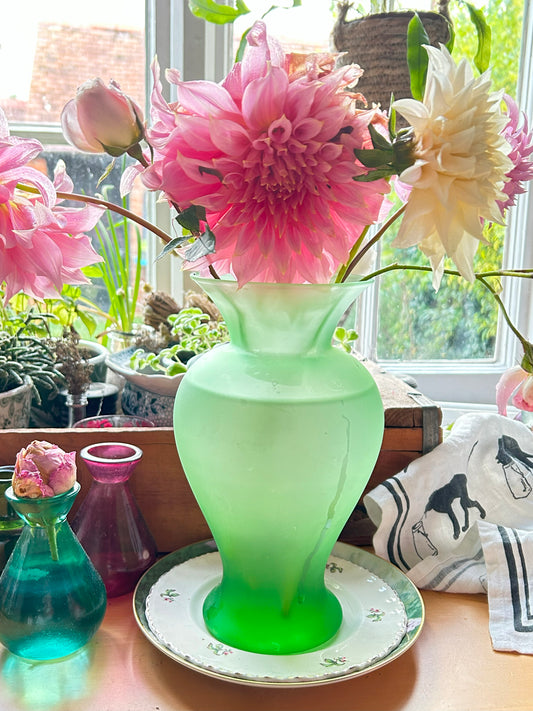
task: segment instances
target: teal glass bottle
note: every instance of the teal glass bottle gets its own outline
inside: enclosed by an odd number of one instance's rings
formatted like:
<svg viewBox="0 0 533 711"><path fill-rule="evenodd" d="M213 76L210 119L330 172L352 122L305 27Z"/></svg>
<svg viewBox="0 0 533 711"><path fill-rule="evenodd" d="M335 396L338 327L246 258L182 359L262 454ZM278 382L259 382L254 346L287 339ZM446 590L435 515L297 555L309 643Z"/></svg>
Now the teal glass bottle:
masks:
<svg viewBox="0 0 533 711"><path fill-rule="evenodd" d="M101 578L73 533L66 518L80 487L78 482L67 492L51 497L39 499L18 498L10 487L5 494L7 500L24 522L22 533L0 577L0 641L12 653L30 660L49 660L64 657L83 647L92 637L102 622L107 602L105 588Z"/></svg>
<svg viewBox="0 0 533 711"><path fill-rule="evenodd" d="M6 490L11 486L11 482L14 469L14 465L4 465L0 467L0 574L3 569L13 550L23 528L23 523L8 502L4 495Z"/></svg>
<svg viewBox="0 0 533 711"><path fill-rule="evenodd" d="M342 609L334 593L325 586L324 574L328 556L370 477L383 438L383 408L379 392L368 370L353 356L331 345L333 334L340 317L367 285L360 282L341 284L289 284L249 283L239 288L233 280L195 279L218 306L228 326L232 341L201 355L187 371L176 394L174 428L178 452L187 477L219 549L223 567L222 581L205 597L203 617L210 634L227 645L253 652L272 654L300 653L318 646L334 636L342 623Z"/></svg>

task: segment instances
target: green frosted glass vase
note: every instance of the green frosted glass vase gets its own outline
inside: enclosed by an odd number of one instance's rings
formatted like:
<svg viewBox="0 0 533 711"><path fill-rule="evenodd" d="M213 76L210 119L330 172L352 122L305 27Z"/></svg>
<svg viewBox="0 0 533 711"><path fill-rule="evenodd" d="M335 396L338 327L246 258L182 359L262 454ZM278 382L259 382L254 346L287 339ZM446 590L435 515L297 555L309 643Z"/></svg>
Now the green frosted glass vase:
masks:
<svg viewBox="0 0 533 711"><path fill-rule="evenodd" d="M330 284L287 284L249 283L239 289L234 281L196 278L197 282L217 304L228 326L232 341L201 355L188 370L177 393L174 412L174 427L178 451L189 483L209 525L220 552L223 566L222 582L207 594L203 607L204 621L214 637L226 644L249 651L270 654L299 653L317 647L337 634L343 617L340 604L323 580L329 554L368 480L376 460L383 437L383 409L379 392L368 370L352 356L332 345L332 337L340 317L367 285L362 283Z"/></svg>
<svg viewBox="0 0 533 711"><path fill-rule="evenodd" d="M52 497L38 499L18 498L10 487L5 494L10 504L24 522L22 533L0 577L0 640L12 653L30 660L49 660L64 657L78 650L88 642L101 624L106 608L106 591L101 578L70 528L66 517L81 486L77 482L69 491Z"/></svg>

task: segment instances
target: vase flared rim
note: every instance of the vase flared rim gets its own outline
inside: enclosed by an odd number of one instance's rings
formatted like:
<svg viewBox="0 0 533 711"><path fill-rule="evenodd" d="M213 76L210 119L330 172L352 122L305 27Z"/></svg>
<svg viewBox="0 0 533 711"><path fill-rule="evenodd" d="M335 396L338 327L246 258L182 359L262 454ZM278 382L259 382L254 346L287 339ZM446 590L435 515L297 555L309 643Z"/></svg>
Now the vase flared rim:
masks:
<svg viewBox="0 0 533 711"><path fill-rule="evenodd" d="M94 463L113 464L119 464L135 462L141 458L143 453L141 449L135 445L126 442L110 441L94 443L83 448L80 452L80 457L85 460ZM131 451L130 456L120 457L104 457L91 453L91 450L97 447L105 447L113 446L122 447Z"/></svg>
<svg viewBox="0 0 533 711"><path fill-rule="evenodd" d="M26 504L35 504L39 506L46 504L48 506L51 502L55 502L63 498L75 497L79 492L81 488L80 482L76 481L72 487L66 491L52 496L46 496L33 498L29 497L20 497L15 494L12 486L5 491L5 496L11 502Z"/></svg>
<svg viewBox="0 0 533 711"><path fill-rule="evenodd" d="M249 281L239 287L238 281L231 275L224 275L217 279L210 276L201 276L198 272L193 272L190 277L199 284L233 285L241 289L247 287L266 287L277 288L312 289L321 288L330 290L333 288L347 288L351 286L370 286L376 281L372 278L366 279L363 277L353 278L342 283L332 282L319 282L315 283L307 282L303 283L287 282L277 282Z"/></svg>

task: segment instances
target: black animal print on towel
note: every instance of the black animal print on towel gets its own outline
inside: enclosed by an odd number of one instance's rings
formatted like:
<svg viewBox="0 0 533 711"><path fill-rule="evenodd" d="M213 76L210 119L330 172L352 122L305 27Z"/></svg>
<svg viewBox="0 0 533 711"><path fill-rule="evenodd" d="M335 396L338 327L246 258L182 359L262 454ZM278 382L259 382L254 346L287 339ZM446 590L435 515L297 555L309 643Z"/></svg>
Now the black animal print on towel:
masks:
<svg viewBox="0 0 533 711"><path fill-rule="evenodd" d="M453 502L458 499L464 513L464 524L462 528L463 533L469 529L469 508L477 508L480 514L481 518L485 518L486 512L479 502L474 500L469 497L467 489L467 480L466 475L462 473L457 473L447 484L436 490L429 496L424 515L431 511L448 515L453 525L453 538L456 539L460 536L460 527L459 522L453 508Z"/></svg>
<svg viewBox="0 0 533 711"><path fill-rule="evenodd" d="M414 524L412 528L413 545L416 552L420 559L424 559L428 556L434 556L438 555L438 550L431 541L424 527L423 519Z"/></svg>
<svg viewBox="0 0 533 711"><path fill-rule="evenodd" d="M496 461L502 466L507 485L514 499L520 499L528 497L533 488L531 483L533 462L533 455L525 453L520 447L515 439L506 435L502 435L498 440L498 452L496 456Z"/></svg>

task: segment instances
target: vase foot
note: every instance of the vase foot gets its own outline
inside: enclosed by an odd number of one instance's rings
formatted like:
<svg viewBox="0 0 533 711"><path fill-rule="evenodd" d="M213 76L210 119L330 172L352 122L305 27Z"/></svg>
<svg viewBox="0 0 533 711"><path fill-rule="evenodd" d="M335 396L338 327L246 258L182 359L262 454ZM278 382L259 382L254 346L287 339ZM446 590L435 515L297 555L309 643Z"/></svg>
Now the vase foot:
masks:
<svg viewBox="0 0 533 711"><path fill-rule="evenodd" d="M203 607L204 621L209 631L218 641L244 651L272 655L300 654L317 648L332 639L338 631L342 622L342 608L335 595L325 588L310 599L302 595L292 601L285 614L277 599L267 596L258 600L257 595L243 594L227 594L222 585L217 585L206 597Z"/></svg>

